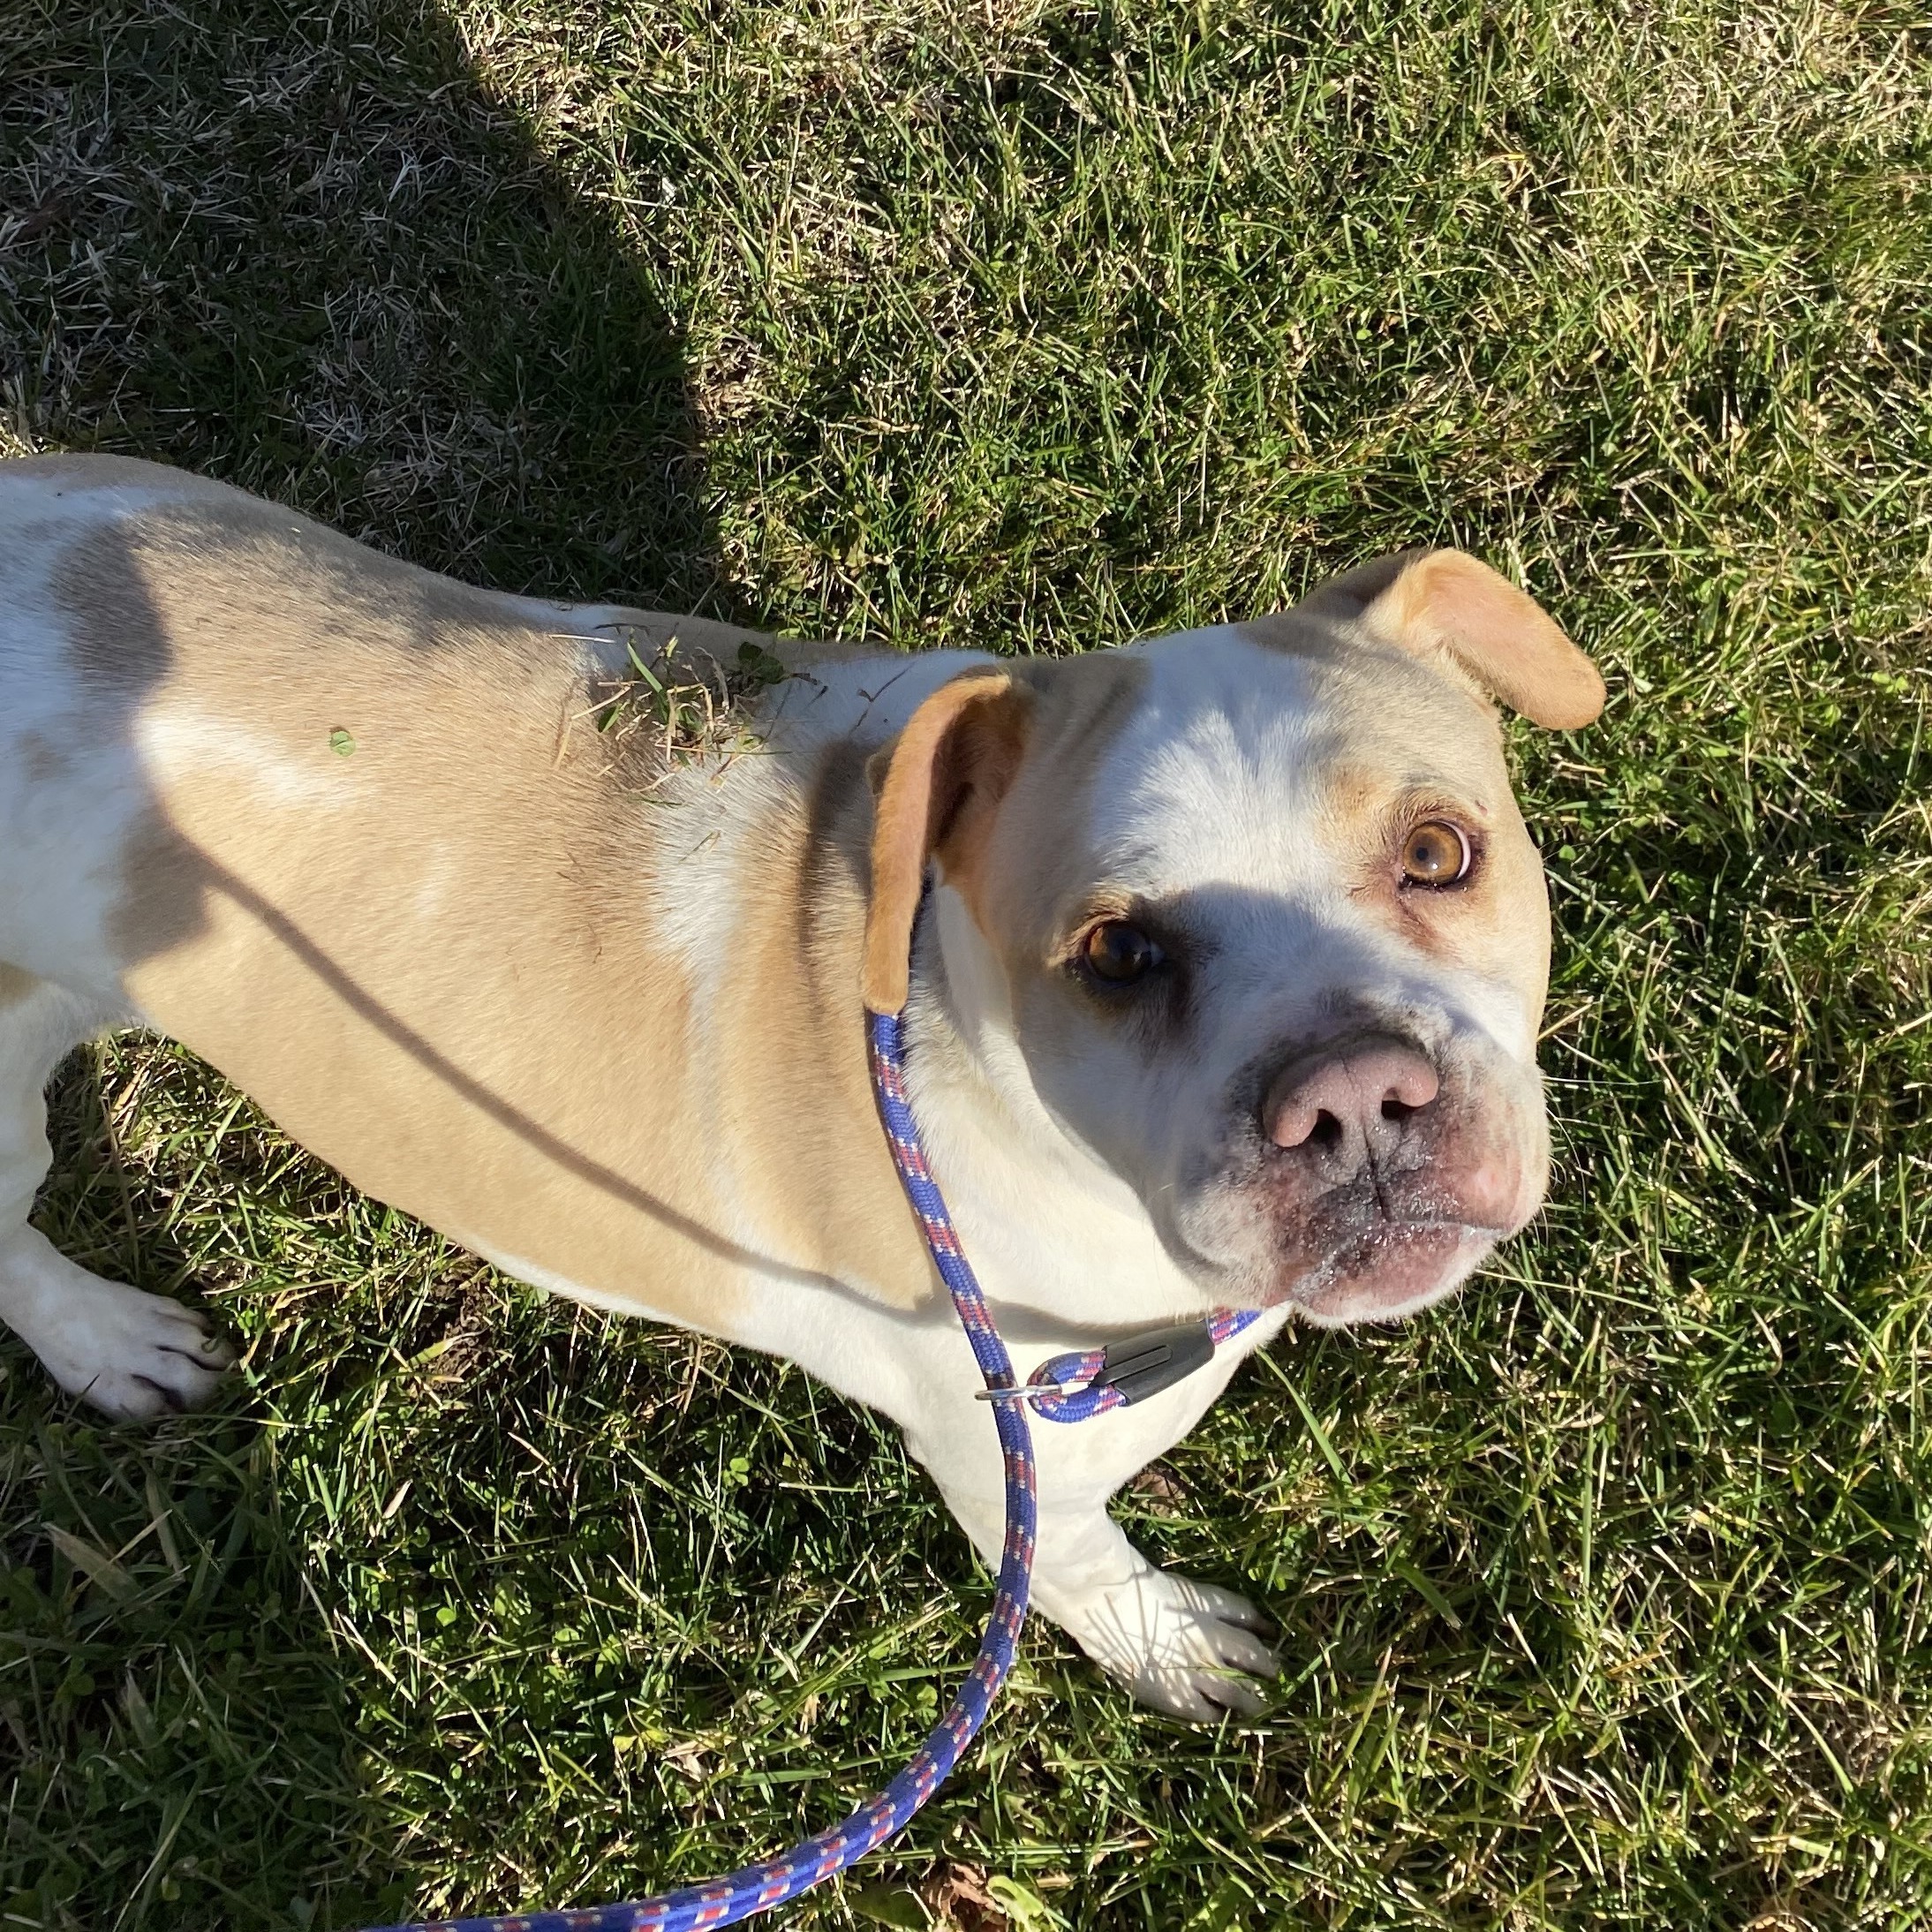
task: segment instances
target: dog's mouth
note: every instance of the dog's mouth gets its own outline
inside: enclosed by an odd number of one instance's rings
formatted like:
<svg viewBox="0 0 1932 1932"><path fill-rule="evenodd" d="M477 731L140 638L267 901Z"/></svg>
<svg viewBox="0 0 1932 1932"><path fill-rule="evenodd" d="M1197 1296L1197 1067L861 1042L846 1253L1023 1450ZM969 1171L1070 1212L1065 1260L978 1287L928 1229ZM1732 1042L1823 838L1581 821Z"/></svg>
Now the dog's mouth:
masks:
<svg viewBox="0 0 1932 1932"><path fill-rule="evenodd" d="M1337 1247L1311 1270L1288 1281L1274 1299L1289 1302L1317 1326L1340 1326L1361 1321L1392 1322L1414 1314L1452 1294L1484 1259L1506 1231L1460 1221L1390 1221Z"/></svg>

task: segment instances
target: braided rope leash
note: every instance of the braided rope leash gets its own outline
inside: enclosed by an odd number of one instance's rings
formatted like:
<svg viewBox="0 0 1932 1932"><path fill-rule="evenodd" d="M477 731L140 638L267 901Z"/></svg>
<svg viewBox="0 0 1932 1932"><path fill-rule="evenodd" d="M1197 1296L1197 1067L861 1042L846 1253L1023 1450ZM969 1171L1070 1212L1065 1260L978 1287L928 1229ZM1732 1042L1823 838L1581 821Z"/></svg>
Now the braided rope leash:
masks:
<svg viewBox="0 0 1932 1932"><path fill-rule="evenodd" d="M1028 1603L1036 1536L1037 1484L1027 1407L1048 1420L1073 1423L1145 1398L1204 1365L1217 1347L1259 1319L1257 1311L1219 1309L1206 1320L1138 1337L1108 1348L1066 1354L1049 1360L1023 1387L959 1240L925 1154L903 1086L904 1044L900 1015L867 1013L874 1091L895 1166L979 1366L994 1413L1005 1470L1006 1530L993 1604L972 1670L918 1751L885 1789L835 1825L782 1853L713 1881L638 1901L581 1909L429 1921L381 1928L379 1932L691 1932L730 1925L789 1901L851 1866L900 1830L934 1793L977 1733L1012 1665Z"/></svg>

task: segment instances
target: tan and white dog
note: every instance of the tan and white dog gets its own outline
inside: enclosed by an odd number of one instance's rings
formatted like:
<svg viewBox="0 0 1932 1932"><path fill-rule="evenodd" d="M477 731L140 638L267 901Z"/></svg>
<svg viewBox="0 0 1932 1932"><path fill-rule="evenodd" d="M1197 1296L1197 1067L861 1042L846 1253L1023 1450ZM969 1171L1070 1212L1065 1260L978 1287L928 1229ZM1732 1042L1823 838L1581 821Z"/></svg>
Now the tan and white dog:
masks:
<svg viewBox="0 0 1932 1932"><path fill-rule="evenodd" d="M1288 613L1060 660L877 653L763 641L789 673L756 699L756 746L669 758L595 728L632 651L732 662L747 634L716 623L491 594L398 562L237 490L145 463L81 457L0 463L0 1313L65 1388L128 1417L204 1400L230 1356L189 1309L83 1272L26 1224L49 1157L42 1091L63 1054L101 1029L140 1023L185 1043L345 1176L530 1284L779 1354L897 1420L975 1545L995 1560L1003 1523L1000 1462L974 1364L897 1184L869 1091L862 1005L909 1006L909 1091L960 1232L1020 1366L1234 1303L1270 1312L1208 1367L1144 1403L1075 1428L1041 1424L1038 1604L1147 1701L1188 1716L1248 1707L1273 1660L1243 1599L1151 1567L1106 1513L1113 1491L1183 1434L1291 1312L1323 1324L1397 1317L1447 1294L1540 1204L1549 1144L1535 1056L1549 956L1543 872L1512 796L1491 695L1550 728L1583 725L1603 701L1597 673L1534 602L1460 553L1410 554L1347 575Z"/></svg>

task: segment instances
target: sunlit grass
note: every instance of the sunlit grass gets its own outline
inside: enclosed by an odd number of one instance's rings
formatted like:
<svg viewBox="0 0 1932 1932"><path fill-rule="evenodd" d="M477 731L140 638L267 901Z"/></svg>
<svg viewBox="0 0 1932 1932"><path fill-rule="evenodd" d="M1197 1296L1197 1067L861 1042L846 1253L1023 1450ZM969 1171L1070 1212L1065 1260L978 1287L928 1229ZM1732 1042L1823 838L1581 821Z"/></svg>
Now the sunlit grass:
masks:
<svg viewBox="0 0 1932 1932"><path fill-rule="evenodd" d="M15 3L0 49L0 449L107 448L190 464L264 491L415 560L506 587L639 600L899 644L1068 651L1286 601L1321 572L1413 541L1461 541L1528 583L1605 665L1613 701L1590 733L1518 742L1560 932L1547 1053L1563 1159L1551 1210L1463 1302L1399 1332L1284 1340L1124 1508L1151 1550L1262 1598L1282 1623L1287 1673L1268 1719L1213 1734L1139 1712L1042 1626L984 1744L893 1852L793 1923L1178 1928L1919 1926L1932 1887L1928 925L1932 92L1924 20L1900 5L980 4L204 4ZM223 1409L146 1432L101 1429L9 1347L0 1437L0 1753L11 1756L0 1923L88 1932L347 1926L400 1913L597 1899L708 1873L821 1825L894 1768L970 1655L987 1583L893 1432L779 1365L538 1301L339 1184L180 1053L124 1041L65 1069L42 1225L89 1266L208 1302L250 1355Z"/></svg>

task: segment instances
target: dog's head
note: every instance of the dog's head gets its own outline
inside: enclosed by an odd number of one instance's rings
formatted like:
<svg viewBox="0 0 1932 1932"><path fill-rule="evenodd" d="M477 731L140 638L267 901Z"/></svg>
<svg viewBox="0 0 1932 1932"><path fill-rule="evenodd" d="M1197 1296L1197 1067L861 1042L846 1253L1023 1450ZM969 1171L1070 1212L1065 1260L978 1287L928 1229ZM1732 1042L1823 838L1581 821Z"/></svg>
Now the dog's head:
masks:
<svg viewBox="0 0 1932 1932"><path fill-rule="evenodd" d="M1211 1302L1294 1306L1322 1324L1404 1316L1451 1291L1542 1202L1549 1141L1535 1053L1549 964L1543 868L1513 799L1492 696L1547 728L1574 728L1596 715L1604 691L1592 665L1530 600L1468 555L1410 554L1348 574L1282 615L1065 661L966 673L930 696L873 766L878 801L864 992L874 1010L893 1011L906 999L908 949L927 864L935 863L951 909L940 989L956 1026L996 1085L1033 1105L1138 1196L1167 1250Z"/></svg>

